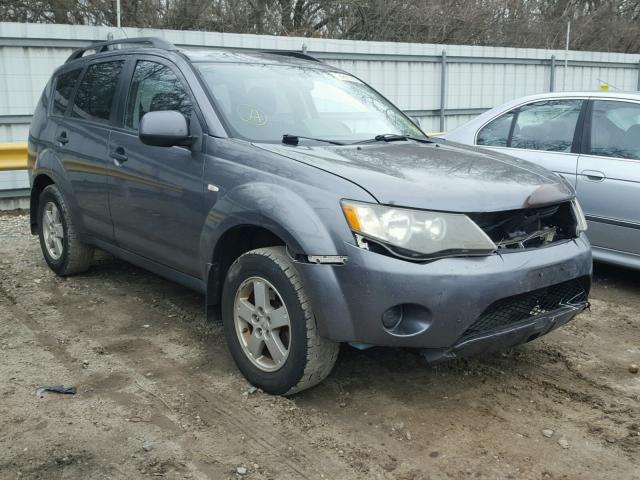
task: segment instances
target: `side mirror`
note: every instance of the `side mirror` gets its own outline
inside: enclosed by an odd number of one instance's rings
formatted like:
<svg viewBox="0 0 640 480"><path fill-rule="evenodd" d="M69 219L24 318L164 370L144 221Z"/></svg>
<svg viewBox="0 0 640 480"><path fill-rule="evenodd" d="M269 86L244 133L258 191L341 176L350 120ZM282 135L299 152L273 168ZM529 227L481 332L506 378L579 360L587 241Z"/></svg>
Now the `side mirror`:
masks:
<svg viewBox="0 0 640 480"><path fill-rule="evenodd" d="M178 146L190 146L193 142L193 138L189 134L189 128L186 118L179 111L154 111L145 114L140 121L139 130L139 138L143 143L148 145L165 147Z"/></svg>
<svg viewBox="0 0 640 480"><path fill-rule="evenodd" d="M419 128L421 128L420 121L420 117L412 116L410 118L415 125Z"/></svg>

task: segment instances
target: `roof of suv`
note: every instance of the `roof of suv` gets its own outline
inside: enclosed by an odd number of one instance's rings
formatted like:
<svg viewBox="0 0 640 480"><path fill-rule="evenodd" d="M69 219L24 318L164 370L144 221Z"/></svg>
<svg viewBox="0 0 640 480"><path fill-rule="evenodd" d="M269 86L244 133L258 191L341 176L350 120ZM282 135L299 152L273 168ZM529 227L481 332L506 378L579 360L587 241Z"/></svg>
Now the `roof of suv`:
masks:
<svg viewBox="0 0 640 480"><path fill-rule="evenodd" d="M333 67L323 63L319 60L302 52L278 50L272 51L266 51L243 49L204 48L179 48L166 40L156 37L140 37L115 40L91 44L86 47L75 50L66 61L66 63L84 59L92 59L104 55L116 53L123 53L134 54L154 52L179 52L193 62L217 62L275 64L297 66L311 66L328 69L337 70ZM123 45L127 48L116 48ZM92 51L96 53L84 54Z"/></svg>
<svg viewBox="0 0 640 480"><path fill-rule="evenodd" d="M301 65L334 68L312 57L301 52L287 51L271 51L220 49L215 48L207 49L180 49L179 51L189 58L192 62L208 62L256 63L279 64L298 66L303 66Z"/></svg>

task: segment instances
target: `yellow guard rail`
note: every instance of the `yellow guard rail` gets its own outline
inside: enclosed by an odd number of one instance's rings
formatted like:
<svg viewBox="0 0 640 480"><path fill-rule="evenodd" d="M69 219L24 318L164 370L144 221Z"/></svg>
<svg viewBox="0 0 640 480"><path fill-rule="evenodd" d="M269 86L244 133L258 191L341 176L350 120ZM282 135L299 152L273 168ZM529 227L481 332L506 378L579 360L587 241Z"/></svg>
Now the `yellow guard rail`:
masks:
<svg viewBox="0 0 640 480"><path fill-rule="evenodd" d="M19 170L27 169L28 164L27 161L27 142L15 142L13 143L0 143L0 171Z"/></svg>
<svg viewBox="0 0 640 480"><path fill-rule="evenodd" d="M23 170L28 168L27 142L13 142L11 143L0 143L0 171ZM430 131L430 135L436 135L441 132L434 133Z"/></svg>

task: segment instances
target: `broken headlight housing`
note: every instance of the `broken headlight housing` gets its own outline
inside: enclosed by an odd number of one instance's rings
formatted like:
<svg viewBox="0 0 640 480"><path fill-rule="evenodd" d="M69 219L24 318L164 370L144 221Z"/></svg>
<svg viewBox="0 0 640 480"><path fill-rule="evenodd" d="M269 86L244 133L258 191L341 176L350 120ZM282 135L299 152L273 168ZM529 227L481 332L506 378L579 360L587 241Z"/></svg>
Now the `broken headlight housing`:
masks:
<svg viewBox="0 0 640 480"><path fill-rule="evenodd" d="M496 251L496 246L480 227L464 214L438 212L395 207L347 200L342 200L341 206L350 227L358 240L360 236L359 246L364 246L369 241L381 246L396 256L413 260L427 260L451 256L474 255L487 255Z"/></svg>

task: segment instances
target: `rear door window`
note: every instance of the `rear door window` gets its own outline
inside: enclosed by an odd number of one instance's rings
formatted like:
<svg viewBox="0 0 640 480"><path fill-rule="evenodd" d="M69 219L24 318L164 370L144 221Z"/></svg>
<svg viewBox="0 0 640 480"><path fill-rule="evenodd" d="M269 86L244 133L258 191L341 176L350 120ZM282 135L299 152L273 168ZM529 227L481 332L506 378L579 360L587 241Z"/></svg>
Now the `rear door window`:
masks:
<svg viewBox="0 0 640 480"><path fill-rule="evenodd" d="M71 114L74 117L104 123L110 122L113 103L118 81L124 65L124 60L113 61L97 63L89 66L79 85L78 90L75 96Z"/></svg>
<svg viewBox="0 0 640 480"><path fill-rule="evenodd" d="M578 99L568 99L564 100L552 100L537 102L522 106L519 110L513 130L510 146L514 148L560 152L571 152L575 130L578 120L583 101Z"/></svg>
<svg viewBox="0 0 640 480"><path fill-rule="evenodd" d="M593 104L590 126L590 148L588 153L599 156L606 157L634 159L640 159L640 105L635 103L616 101L609 101L595 100Z"/></svg>
<svg viewBox="0 0 640 480"><path fill-rule="evenodd" d="M52 115L63 116L66 111L72 94L75 88L81 69L75 69L70 71L59 74L55 81L55 87L53 99Z"/></svg>

